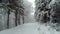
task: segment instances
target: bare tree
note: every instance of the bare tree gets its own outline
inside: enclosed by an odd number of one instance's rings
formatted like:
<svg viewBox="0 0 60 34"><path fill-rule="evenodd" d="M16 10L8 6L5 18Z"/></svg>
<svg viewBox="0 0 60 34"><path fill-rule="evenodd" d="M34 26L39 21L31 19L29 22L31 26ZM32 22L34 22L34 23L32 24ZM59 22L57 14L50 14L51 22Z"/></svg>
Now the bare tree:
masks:
<svg viewBox="0 0 60 34"><path fill-rule="evenodd" d="M15 10L15 26L17 26L17 24L20 24L20 15L24 14L23 13L23 11L19 10L21 9L19 8L24 9L23 6L19 6L17 1L19 0L9 0L9 4L8 7L13 10Z"/></svg>
<svg viewBox="0 0 60 34"><path fill-rule="evenodd" d="M9 28L9 21L10 9L9 9L7 13L8 14L7 19L7 28Z"/></svg>
<svg viewBox="0 0 60 34"><path fill-rule="evenodd" d="M17 9L15 12L15 26L17 26Z"/></svg>
<svg viewBox="0 0 60 34"><path fill-rule="evenodd" d="M18 19L18 23L20 26L20 11L18 11L18 16L17 14Z"/></svg>

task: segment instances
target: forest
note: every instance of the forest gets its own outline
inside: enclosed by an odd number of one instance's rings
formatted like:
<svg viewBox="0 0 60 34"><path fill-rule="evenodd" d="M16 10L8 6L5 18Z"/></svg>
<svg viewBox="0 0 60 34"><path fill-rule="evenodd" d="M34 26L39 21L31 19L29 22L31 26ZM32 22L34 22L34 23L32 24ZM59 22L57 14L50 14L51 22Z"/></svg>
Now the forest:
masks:
<svg viewBox="0 0 60 34"><path fill-rule="evenodd" d="M60 34L60 0L0 0L0 34Z"/></svg>

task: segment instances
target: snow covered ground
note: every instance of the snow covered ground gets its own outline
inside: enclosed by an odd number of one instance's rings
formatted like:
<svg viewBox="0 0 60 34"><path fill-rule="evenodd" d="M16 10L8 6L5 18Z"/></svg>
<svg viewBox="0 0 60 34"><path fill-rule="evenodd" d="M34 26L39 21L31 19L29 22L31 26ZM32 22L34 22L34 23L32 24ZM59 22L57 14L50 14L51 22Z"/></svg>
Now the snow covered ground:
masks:
<svg viewBox="0 0 60 34"><path fill-rule="evenodd" d="M54 29L49 26L45 25L45 24L33 23L25 23L27 24L20 25L14 28L5 30L0 32L0 34L60 34L60 32L58 32Z"/></svg>

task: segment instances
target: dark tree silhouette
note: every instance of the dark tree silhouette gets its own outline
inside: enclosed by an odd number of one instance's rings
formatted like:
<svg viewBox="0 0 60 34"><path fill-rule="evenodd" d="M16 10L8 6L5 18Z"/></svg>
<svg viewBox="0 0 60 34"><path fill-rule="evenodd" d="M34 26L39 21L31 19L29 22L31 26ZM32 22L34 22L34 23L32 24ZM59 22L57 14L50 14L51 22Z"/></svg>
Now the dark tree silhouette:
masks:
<svg viewBox="0 0 60 34"><path fill-rule="evenodd" d="M10 9L9 9L7 13L8 14L7 19L7 28L9 28L9 21Z"/></svg>

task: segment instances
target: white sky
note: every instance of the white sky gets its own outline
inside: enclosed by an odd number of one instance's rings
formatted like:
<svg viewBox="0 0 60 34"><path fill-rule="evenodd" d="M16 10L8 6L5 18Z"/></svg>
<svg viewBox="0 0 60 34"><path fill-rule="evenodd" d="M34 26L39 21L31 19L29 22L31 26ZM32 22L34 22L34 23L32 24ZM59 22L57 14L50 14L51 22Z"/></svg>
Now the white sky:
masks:
<svg viewBox="0 0 60 34"><path fill-rule="evenodd" d="M27 1L31 2L33 7L35 7L35 0L29 0Z"/></svg>
<svg viewBox="0 0 60 34"><path fill-rule="evenodd" d="M32 15L34 15L35 10L34 12L35 8L35 0L27 0L32 3L33 11L31 14Z"/></svg>
<svg viewBox="0 0 60 34"><path fill-rule="evenodd" d="M34 3L35 0L27 0L30 2Z"/></svg>

